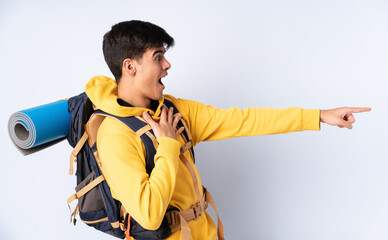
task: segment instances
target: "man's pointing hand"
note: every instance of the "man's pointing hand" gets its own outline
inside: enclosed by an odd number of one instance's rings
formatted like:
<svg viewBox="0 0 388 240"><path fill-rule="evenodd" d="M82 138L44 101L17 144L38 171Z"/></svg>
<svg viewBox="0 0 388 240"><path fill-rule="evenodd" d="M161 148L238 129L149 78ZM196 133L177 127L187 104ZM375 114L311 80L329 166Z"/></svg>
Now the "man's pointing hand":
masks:
<svg viewBox="0 0 388 240"><path fill-rule="evenodd" d="M326 123L333 126L337 126L341 128L345 127L349 129L352 129L352 125L355 121L355 119L352 113L357 113L369 111L372 109L368 107L361 108L355 107L340 107L342 108L338 108L326 110L321 110L320 113L320 121L324 123Z"/></svg>

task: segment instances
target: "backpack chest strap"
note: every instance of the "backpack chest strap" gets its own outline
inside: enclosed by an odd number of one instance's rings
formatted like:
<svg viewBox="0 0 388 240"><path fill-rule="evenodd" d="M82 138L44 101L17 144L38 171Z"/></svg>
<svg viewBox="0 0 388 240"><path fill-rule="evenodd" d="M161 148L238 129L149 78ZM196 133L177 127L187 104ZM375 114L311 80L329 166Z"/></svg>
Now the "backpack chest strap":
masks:
<svg viewBox="0 0 388 240"><path fill-rule="evenodd" d="M207 208L209 203L213 208L217 215L218 220L217 225L217 232L218 240L224 240L224 234L223 225L221 221L213 198L211 194L205 189L202 197L200 201L187 210L181 211L168 211L166 214L166 218L172 233L173 233L181 229L182 233L181 234L181 240L191 240L191 231L188 225L188 222L198 219L203 213Z"/></svg>
<svg viewBox="0 0 388 240"><path fill-rule="evenodd" d="M205 210L206 210L208 205L205 200L205 193L201 200L190 208L186 210L182 211L168 211L166 214L166 218L170 226L172 232L174 232L180 229L180 216L182 216L186 222L188 222L192 220L195 220L200 217Z"/></svg>

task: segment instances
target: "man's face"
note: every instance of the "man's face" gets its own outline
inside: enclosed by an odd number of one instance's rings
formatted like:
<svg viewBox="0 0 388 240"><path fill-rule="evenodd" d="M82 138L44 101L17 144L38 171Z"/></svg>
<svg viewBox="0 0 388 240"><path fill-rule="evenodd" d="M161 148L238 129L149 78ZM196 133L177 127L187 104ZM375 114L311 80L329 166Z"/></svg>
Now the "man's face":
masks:
<svg viewBox="0 0 388 240"><path fill-rule="evenodd" d="M166 51L164 47L160 47L158 48L149 48L143 55L141 61L136 61L136 87L140 94L142 98L147 99L158 100L162 98L164 88L165 88L161 80L164 77L168 75L167 70L170 69L171 65L165 58L164 55Z"/></svg>

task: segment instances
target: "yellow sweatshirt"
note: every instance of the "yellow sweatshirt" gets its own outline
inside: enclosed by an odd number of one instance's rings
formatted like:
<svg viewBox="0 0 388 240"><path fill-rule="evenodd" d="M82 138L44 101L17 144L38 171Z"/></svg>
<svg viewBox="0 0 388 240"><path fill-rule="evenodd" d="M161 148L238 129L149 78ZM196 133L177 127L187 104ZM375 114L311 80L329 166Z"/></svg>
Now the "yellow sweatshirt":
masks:
<svg viewBox="0 0 388 240"><path fill-rule="evenodd" d="M157 138L159 145L154 159L155 166L150 176L146 173L145 164L146 152L141 140L135 133L124 124L113 118L105 118L99 129L97 139L97 146L99 157L102 163L102 171L111 190L113 197L121 202L133 218L144 228L153 230L159 227L169 205L182 210L188 209L198 201L193 185L192 179L186 167L179 158L180 148L184 143L183 139L179 136L177 140L166 137ZM173 103L179 111L186 122L193 139L193 146L202 141L209 141L236 137L284 133L307 130L320 130L320 109L304 109L295 107L286 109L272 108L253 108L241 109L234 107L227 109L222 109L194 101L177 98L170 95L164 95L163 98L167 99ZM155 121L159 121L163 99L159 100L159 105L156 112L149 109L134 107L127 107L119 105L117 101L117 86L115 80L102 76L96 76L87 83L85 90L88 96L96 107L111 114L123 117L132 116L141 116L143 111L148 111ZM189 222L193 240L217 239L216 226L206 212L197 219ZM188 151L184 154L192 165L196 173L199 187L202 191L202 185L199 174ZM181 231L179 230L166 239L173 240L181 240Z"/></svg>

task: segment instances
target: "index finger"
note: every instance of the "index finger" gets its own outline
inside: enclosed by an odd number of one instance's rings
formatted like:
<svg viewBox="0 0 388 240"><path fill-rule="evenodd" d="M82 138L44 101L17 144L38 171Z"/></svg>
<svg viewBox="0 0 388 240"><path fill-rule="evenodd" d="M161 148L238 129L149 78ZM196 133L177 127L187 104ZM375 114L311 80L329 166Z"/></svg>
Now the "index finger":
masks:
<svg viewBox="0 0 388 240"><path fill-rule="evenodd" d="M167 122L167 115L166 110L167 112L165 105L164 106L163 104L162 109L160 116L160 122Z"/></svg>
<svg viewBox="0 0 388 240"><path fill-rule="evenodd" d="M348 108L350 109L352 113L357 113L369 111L372 109L368 107L361 108L353 107L352 108Z"/></svg>
<svg viewBox="0 0 388 240"><path fill-rule="evenodd" d="M154 127L155 123L151 117L148 113L149 112L144 111L143 113L143 117L144 119L151 127L152 128Z"/></svg>

